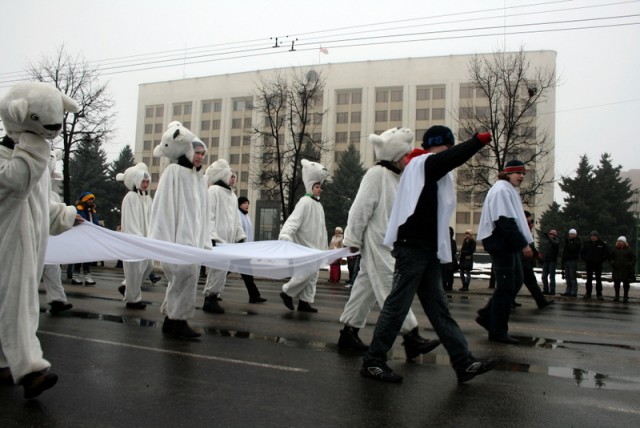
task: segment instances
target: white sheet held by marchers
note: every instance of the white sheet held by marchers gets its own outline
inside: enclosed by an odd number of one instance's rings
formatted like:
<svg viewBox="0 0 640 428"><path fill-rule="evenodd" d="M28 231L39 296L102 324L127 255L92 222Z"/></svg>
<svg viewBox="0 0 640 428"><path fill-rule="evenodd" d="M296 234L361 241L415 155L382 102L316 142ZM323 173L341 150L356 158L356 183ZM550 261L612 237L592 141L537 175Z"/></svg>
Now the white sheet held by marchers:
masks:
<svg viewBox="0 0 640 428"><path fill-rule="evenodd" d="M217 245L212 251L113 231L85 222L60 235L49 237L45 264L65 264L109 260L137 261L146 259L175 264L197 264L217 269L263 277L277 279L311 274L336 259L352 255L348 248L326 251L316 250L285 241L264 241Z"/></svg>

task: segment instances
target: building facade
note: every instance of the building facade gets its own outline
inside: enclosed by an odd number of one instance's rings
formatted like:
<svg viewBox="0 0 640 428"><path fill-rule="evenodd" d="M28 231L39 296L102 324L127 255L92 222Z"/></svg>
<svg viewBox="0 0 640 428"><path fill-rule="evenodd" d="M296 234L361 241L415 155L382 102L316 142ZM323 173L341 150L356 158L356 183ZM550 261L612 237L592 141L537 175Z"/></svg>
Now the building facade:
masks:
<svg viewBox="0 0 640 428"><path fill-rule="evenodd" d="M322 98L322 115L316 115L314 137L333 142L333 150L321 160L331 172L349 144L353 143L360 152L363 164L367 167L375 163L373 147L368 143L368 136L396 126L406 127L415 130L417 148L426 129L434 125L445 125L453 130L458 140L465 139L458 132L458 120L469 108L482 109L484 100L469 81L469 62L474 55L450 56L367 61L303 67L318 72L325 81ZM153 157L153 148L159 144L163 132L171 121L178 120L200 137L209 149L205 166L221 158L228 160L238 177L237 194L247 196L252 202L252 216L255 220L258 239L270 239L277 235L279 224L277 205L270 201L260 201L261 190L252 187L251 164L258 150L252 142L252 124L262 123L252 105L258 82L269 79L277 69L248 72L143 84L139 88L135 150L135 159L148 165L155 186L164 167L161 159ZM550 87L544 102L535 106L535 128L546 131L551 147L547 168L554 171L555 89ZM472 205L470 195L460 195L456 215L452 221L458 243L462 240L464 229L477 230L481 208ZM556 53L551 51L525 52L531 67L542 67L555 73ZM549 185L536 200L535 214L542 214L553 200L553 186Z"/></svg>

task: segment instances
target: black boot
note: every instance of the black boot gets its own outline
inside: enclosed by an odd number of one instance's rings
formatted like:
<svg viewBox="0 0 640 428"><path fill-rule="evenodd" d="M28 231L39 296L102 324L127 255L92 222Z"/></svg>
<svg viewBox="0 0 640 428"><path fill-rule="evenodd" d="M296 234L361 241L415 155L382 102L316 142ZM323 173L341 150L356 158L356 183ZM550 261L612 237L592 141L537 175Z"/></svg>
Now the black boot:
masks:
<svg viewBox="0 0 640 428"><path fill-rule="evenodd" d="M200 338L201 334L193 330L188 324L186 320L175 320L175 326L173 331L173 335L181 339L193 339Z"/></svg>
<svg viewBox="0 0 640 428"><path fill-rule="evenodd" d="M218 302L218 295L210 295L205 297L205 300L202 308L205 312L217 314L224 314L225 310L222 308Z"/></svg>
<svg viewBox="0 0 640 428"><path fill-rule="evenodd" d="M50 307L50 308L49 312L54 315L67 310L72 309L73 305L67 302L57 301L53 301L49 303Z"/></svg>
<svg viewBox="0 0 640 428"><path fill-rule="evenodd" d="M361 352L368 350L368 346L360 339L358 333L359 329L351 326L345 325L345 327L340 331L340 335L338 343L338 349L345 350Z"/></svg>
<svg viewBox="0 0 640 428"><path fill-rule="evenodd" d="M57 383L58 377L56 374L48 373L44 369L43 371L30 373L24 376L21 382L24 390L24 399L31 399L37 397L44 391L53 387Z"/></svg>
<svg viewBox="0 0 640 428"><path fill-rule="evenodd" d="M424 338L420 336L418 327L415 328L403 336L404 340L403 345L405 348L405 352L407 360L411 360L421 354L425 354L431 351L441 344L440 340L436 339L430 340Z"/></svg>
<svg viewBox="0 0 640 428"><path fill-rule="evenodd" d="M310 305L309 303L302 300L300 300L298 306L297 310L301 312L305 312L316 313L318 312L318 310Z"/></svg>

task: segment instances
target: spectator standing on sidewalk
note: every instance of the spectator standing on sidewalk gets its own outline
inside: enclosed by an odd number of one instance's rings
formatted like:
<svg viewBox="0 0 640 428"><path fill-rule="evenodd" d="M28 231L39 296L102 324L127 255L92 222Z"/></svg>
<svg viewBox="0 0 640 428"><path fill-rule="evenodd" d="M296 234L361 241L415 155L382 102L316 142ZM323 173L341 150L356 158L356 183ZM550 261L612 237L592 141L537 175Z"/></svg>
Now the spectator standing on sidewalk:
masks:
<svg viewBox="0 0 640 428"><path fill-rule="evenodd" d="M591 231L589 240L585 242L582 246L580 254L581 258L585 261L587 278L585 286L587 288L583 299L589 299L592 297L593 285L595 279L596 296L598 300L603 300L602 275L602 266L604 262L609 259L609 250L605 242L601 240L597 231Z"/></svg>
<svg viewBox="0 0 640 428"><path fill-rule="evenodd" d="M542 256L542 272L543 294L550 295L555 295L556 287L556 267L559 250L559 242L557 230L551 229L545 234L541 240L540 249Z"/></svg>
<svg viewBox="0 0 640 428"><path fill-rule="evenodd" d="M566 236L562 255L561 264L562 274L566 281L566 287L565 292L561 294L561 296L570 297L577 297L577 264L580 256L581 244L576 229L571 228Z"/></svg>

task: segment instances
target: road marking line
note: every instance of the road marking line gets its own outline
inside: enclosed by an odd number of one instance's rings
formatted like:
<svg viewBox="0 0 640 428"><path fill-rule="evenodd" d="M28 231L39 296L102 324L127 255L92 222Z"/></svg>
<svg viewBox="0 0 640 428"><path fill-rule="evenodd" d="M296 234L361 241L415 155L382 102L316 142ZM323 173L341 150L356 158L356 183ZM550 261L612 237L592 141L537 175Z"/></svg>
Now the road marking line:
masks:
<svg viewBox="0 0 640 428"><path fill-rule="evenodd" d="M276 365L242 360L227 358L169 350L117 342L82 337L48 331L38 330L38 333L65 338L90 342L117 346L129 348L149 351L167 354L184 356L202 359L222 362L234 364L246 365L254 367L258 367L283 371L302 373L306 373L310 370L300 368Z"/></svg>

